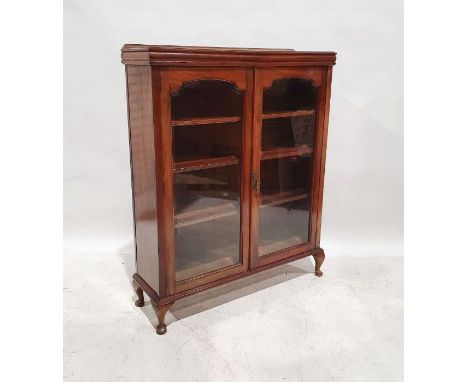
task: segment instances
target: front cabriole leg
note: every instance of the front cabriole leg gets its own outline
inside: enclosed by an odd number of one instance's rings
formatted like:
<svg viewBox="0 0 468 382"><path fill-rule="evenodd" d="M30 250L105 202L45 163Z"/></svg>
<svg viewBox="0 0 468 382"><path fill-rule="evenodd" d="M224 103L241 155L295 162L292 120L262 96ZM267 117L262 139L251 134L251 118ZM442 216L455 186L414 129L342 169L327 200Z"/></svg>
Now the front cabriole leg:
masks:
<svg viewBox="0 0 468 382"><path fill-rule="evenodd" d="M158 320L158 324L156 328L156 330L157 334L162 335L163 335L167 332L167 328L165 322L165 316L167 312L173 304L174 303L168 303L166 304L156 304L158 305L153 304L153 307L155 307L156 313Z"/></svg>
<svg viewBox="0 0 468 382"><path fill-rule="evenodd" d="M320 268L323 263L325 259L325 255L323 251L313 254L313 255L315 262L315 274L317 277L321 277L323 274L323 273Z"/></svg>

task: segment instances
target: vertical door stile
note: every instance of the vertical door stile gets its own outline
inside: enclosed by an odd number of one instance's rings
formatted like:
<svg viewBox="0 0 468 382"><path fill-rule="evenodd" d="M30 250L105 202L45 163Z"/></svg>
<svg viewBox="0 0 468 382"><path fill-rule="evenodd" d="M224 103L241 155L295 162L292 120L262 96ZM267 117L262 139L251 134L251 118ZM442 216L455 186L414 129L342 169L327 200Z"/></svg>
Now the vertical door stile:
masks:
<svg viewBox="0 0 468 382"><path fill-rule="evenodd" d="M251 225L250 221L251 201L251 192L250 181L252 161L252 127L253 123L254 81L254 75L253 70L247 69L245 73L246 77L246 87L243 108L243 119L242 144L242 185L241 204L242 208L241 223L241 248L242 266L244 272L249 269L250 258L249 260L250 246L250 229Z"/></svg>
<svg viewBox="0 0 468 382"><path fill-rule="evenodd" d="M250 176L252 181L254 176L259 182L260 174L261 133L262 113L262 71L257 68L254 68L254 85L253 108L252 139L252 168ZM250 256L251 268L257 267L258 253L258 221L259 217L258 213L259 205L259 187L251 187L251 217L250 240Z"/></svg>

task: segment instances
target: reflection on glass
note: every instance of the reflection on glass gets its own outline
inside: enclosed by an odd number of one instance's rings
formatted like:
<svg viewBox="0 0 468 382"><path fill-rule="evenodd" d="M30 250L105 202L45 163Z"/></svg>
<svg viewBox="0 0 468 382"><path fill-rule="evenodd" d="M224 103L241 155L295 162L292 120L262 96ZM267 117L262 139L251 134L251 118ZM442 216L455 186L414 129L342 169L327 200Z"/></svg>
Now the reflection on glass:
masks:
<svg viewBox="0 0 468 382"><path fill-rule="evenodd" d="M262 151L271 150L280 147L305 147L312 148L315 119L315 115L310 115L284 118L266 119L263 122L261 143L262 141Z"/></svg>
<svg viewBox="0 0 468 382"><path fill-rule="evenodd" d="M242 133L242 95L230 82L206 80L189 82L185 84L178 93L172 95L172 110L173 126L173 164L175 244L176 281L182 281L212 271L240 263L240 208ZM213 117L235 117L234 122L193 120L185 125L185 119L203 119Z"/></svg>
<svg viewBox="0 0 468 382"><path fill-rule="evenodd" d="M274 81L271 88L264 90L263 107L263 118L261 140L262 152L261 156L260 175L261 182L260 193L261 202L259 214L259 257L307 242L309 238L308 231L309 224L312 169L311 161L315 131L315 117L316 95L315 89L310 81L298 78L291 78Z"/></svg>

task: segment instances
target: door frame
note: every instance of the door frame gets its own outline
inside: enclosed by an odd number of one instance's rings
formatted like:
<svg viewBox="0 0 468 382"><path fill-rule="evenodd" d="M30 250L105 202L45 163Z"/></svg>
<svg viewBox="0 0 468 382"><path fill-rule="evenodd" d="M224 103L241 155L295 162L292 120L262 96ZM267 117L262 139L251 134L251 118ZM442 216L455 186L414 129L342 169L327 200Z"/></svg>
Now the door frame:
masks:
<svg viewBox="0 0 468 382"><path fill-rule="evenodd" d="M205 284L240 273L247 272L249 265L250 189L251 145L250 131L252 123L253 72L251 68L209 67L164 67L162 68L153 68L153 104L155 105L153 115L155 131L157 210L159 225L158 229L159 263L160 269L165 269L165 286L166 296L198 287ZM219 80L233 83L236 88L243 92L243 110L241 174L239 246L240 263L232 266L215 270L177 282L175 276L175 251L174 228L173 199L173 159L172 150L171 93L179 91L183 83L195 80Z"/></svg>
<svg viewBox="0 0 468 382"><path fill-rule="evenodd" d="M309 218L308 237L308 242L271 253L260 257L258 253L258 236L260 197L260 187L251 191L250 265L251 269L260 267L318 248L317 231L319 212L320 186L323 181L323 175L321 169L321 147L323 134L325 126L325 114L327 79L327 68L317 67L256 67L254 73L253 119L252 134L252 153L251 157L252 169L252 179L255 177L261 180L260 175L261 136L263 105L263 91L271 86L275 80L287 78L304 78L312 81L317 90L317 98L313 153L312 156L313 160L311 177L312 177Z"/></svg>

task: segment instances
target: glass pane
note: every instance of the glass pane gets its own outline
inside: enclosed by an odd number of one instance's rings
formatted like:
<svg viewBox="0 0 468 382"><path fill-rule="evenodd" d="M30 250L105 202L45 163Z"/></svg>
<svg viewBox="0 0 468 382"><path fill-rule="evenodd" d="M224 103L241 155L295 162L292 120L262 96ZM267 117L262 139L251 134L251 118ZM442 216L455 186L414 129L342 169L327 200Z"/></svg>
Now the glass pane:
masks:
<svg viewBox="0 0 468 382"><path fill-rule="evenodd" d="M310 109L315 108L316 102L316 92L310 80L299 78L288 78L274 81L271 87L265 90L263 96L263 112L266 113L284 111L292 111Z"/></svg>
<svg viewBox="0 0 468 382"><path fill-rule="evenodd" d="M175 246L176 281L187 279L215 270L240 263L240 209L242 134L242 108L235 110L235 105L242 105L242 95L229 82L211 81L190 82L177 93L172 95L173 135L173 163ZM202 120L214 116L219 118L228 117L235 117L232 122ZM199 108L188 105L196 98ZM196 118L186 124L182 118ZM215 102L214 97L220 101Z"/></svg>
<svg viewBox="0 0 468 382"><path fill-rule="evenodd" d="M242 137L241 122L235 123L227 123L180 126L173 126L173 159L174 163L192 160L224 157L234 155L237 159L241 159L241 141Z"/></svg>
<svg viewBox="0 0 468 382"><path fill-rule="evenodd" d="M183 85L178 93L172 95L171 111L173 120L178 120L194 118L229 116L242 116L242 101L243 103L242 93L234 87L232 83L226 81L214 80L197 80L187 82Z"/></svg>
<svg viewBox="0 0 468 382"><path fill-rule="evenodd" d="M262 141L262 151L266 151L276 149L280 147L294 147L299 148L303 147L312 148L315 122L315 115L306 115L304 116L290 117L286 118L264 119L263 121L261 143Z"/></svg>
<svg viewBox="0 0 468 382"><path fill-rule="evenodd" d="M315 115L316 91L309 80L292 78L274 81L271 88L264 90L262 131L261 135L260 194L261 202L259 214L259 256L263 256L277 251L308 242L312 169L312 159L315 130Z"/></svg>
<svg viewBox="0 0 468 382"><path fill-rule="evenodd" d="M259 252L260 256L303 243L308 241L309 212L310 206L311 160L310 155L299 156L261 161L261 203L259 213Z"/></svg>

